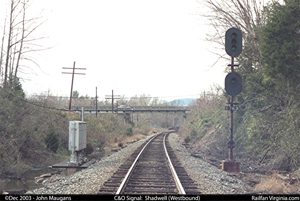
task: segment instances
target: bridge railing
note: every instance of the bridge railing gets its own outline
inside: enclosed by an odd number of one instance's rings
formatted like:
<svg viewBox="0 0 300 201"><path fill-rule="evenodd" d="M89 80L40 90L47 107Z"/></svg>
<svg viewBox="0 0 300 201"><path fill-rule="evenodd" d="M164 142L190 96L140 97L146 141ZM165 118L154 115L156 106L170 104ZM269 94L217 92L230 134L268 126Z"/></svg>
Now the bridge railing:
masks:
<svg viewBox="0 0 300 201"><path fill-rule="evenodd" d="M189 107L175 106L128 106L124 107L114 107L114 111L123 111L127 112L142 111L188 111L190 110ZM97 110L100 111L111 111L113 107L109 106L98 106ZM94 107L88 106L90 107L84 107L84 110L96 110L96 108ZM78 111L82 109L82 107L72 107L72 110L74 110Z"/></svg>

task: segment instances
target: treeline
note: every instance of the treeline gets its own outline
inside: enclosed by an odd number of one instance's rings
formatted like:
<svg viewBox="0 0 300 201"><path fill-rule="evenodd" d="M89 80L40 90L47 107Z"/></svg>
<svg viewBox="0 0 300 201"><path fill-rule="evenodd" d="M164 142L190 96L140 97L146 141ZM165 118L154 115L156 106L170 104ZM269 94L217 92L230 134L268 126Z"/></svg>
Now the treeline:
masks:
<svg viewBox="0 0 300 201"><path fill-rule="evenodd" d="M300 47L300 0L285 0L283 4L273 1L262 7L260 1L216 1L205 1L207 6L211 9L213 24L220 32L231 27L236 27L243 31L243 52L237 59L240 66L234 69L243 77L243 92L234 99L239 104L239 108L234 114L234 140L236 144L235 151L251 153L256 159L257 163L270 164L272 168L287 171L299 168L300 164ZM209 98L200 98L194 106L194 110L188 119L183 131L186 142L199 143L199 150L210 151L221 159L226 159L228 154L227 143L229 139L229 119L228 112L223 109L229 99L225 92L219 92ZM215 42L220 42L217 38L213 38ZM225 36L220 35L220 40Z"/></svg>
<svg viewBox="0 0 300 201"><path fill-rule="evenodd" d="M152 126L160 128L166 128L171 127L177 125L182 125L184 121L184 113L169 113L171 114L163 113L133 113L129 119L131 124L136 127L139 127L139 125L146 125L150 127ZM120 96L120 99L114 99L114 110L118 107L143 106L161 106L168 105L177 106L181 104L180 100L169 102L165 100L161 99L157 97L151 97L151 95L142 94L130 97L126 97L125 95ZM36 95L28 97L28 101L29 100L33 102L41 103L50 107L54 108L69 109L69 97L62 97L54 96L49 92L46 94ZM75 90L72 97L72 109L82 109L80 108L95 110L96 108L96 98L87 95L83 96L79 92ZM98 98L97 101L97 107L99 110L103 106L107 106L111 107L112 103L112 99L105 100Z"/></svg>
<svg viewBox="0 0 300 201"><path fill-rule="evenodd" d="M114 107L121 106L121 105L132 106L149 106L166 105L168 102L165 100L160 99L156 97L151 97L151 95L141 94L143 95L136 95L131 97L127 97L124 95L120 96L120 98L114 100ZM68 109L69 107L69 97L65 97L53 96L50 92L38 95L33 95L27 98L30 99L28 100L41 102L48 105L52 107ZM87 95L83 96L79 92L75 90L72 95L72 108L84 107L85 108L95 108L96 104L96 97L92 97ZM101 107L102 106L111 106L112 102L112 100L111 99L107 99L99 98L99 95L97 98L97 106Z"/></svg>

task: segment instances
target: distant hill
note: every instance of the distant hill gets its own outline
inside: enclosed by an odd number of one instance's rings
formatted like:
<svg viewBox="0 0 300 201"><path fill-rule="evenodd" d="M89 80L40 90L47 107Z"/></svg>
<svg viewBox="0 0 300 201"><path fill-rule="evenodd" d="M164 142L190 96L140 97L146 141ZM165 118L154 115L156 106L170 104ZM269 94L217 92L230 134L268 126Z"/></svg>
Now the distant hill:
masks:
<svg viewBox="0 0 300 201"><path fill-rule="evenodd" d="M168 105L179 106L188 106L197 99L190 98L186 98L184 99L178 99L171 101L167 103Z"/></svg>

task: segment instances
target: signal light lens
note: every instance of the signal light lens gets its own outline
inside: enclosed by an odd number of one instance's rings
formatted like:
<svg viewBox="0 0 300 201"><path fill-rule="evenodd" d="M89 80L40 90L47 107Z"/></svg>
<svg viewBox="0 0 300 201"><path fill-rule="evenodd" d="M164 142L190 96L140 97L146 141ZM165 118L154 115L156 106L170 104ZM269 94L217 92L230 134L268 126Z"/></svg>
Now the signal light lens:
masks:
<svg viewBox="0 0 300 201"><path fill-rule="evenodd" d="M231 28L227 30L225 34L225 49L226 53L232 57L236 57L239 56L242 50L242 34L240 30L236 28Z"/></svg>
<svg viewBox="0 0 300 201"><path fill-rule="evenodd" d="M236 78L232 78L231 81L232 84L235 84L237 82Z"/></svg>
<svg viewBox="0 0 300 201"><path fill-rule="evenodd" d="M231 49L233 51L235 51L237 47L236 48L236 44L237 40L236 42L237 34L236 33L232 33L231 36L231 40L232 38L231 43L233 45Z"/></svg>

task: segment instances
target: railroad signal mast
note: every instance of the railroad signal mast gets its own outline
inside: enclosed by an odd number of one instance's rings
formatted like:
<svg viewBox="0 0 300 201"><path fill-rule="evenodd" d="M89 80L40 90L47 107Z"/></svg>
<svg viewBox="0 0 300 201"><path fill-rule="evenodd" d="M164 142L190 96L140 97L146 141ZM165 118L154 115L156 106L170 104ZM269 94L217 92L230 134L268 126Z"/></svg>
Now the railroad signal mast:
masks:
<svg viewBox="0 0 300 201"><path fill-rule="evenodd" d="M234 58L240 55L242 51L242 34L240 30L236 28L231 28L226 31L225 38L225 50L228 55L231 56L231 64L227 65L231 67L231 72L226 75L225 82L225 88L226 92L230 95L230 101L228 104L231 106L226 106L224 110L230 110L230 141L228 142L229 154L229 161L223 161L222 165L222 169L228 172L240 172L240 163L235 161L233 155L233 148L235 147L235 143L233 140L233 111L238 109L237 105L237 103L234 103L234 96L236 96L242 92L242 79L240 75L234 71L234 66L240 66L234 64Z"/></svg>

